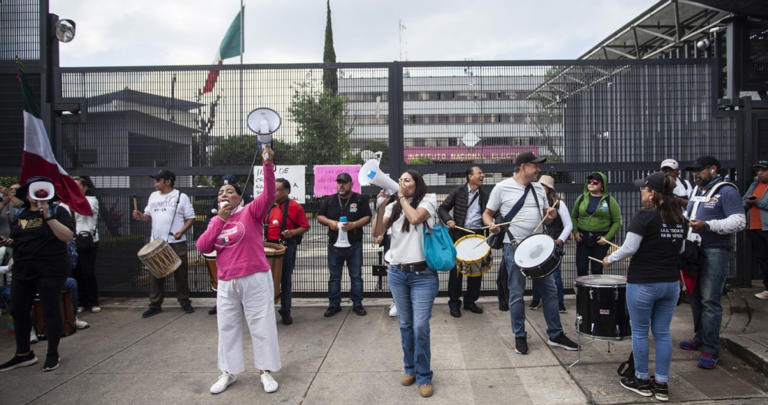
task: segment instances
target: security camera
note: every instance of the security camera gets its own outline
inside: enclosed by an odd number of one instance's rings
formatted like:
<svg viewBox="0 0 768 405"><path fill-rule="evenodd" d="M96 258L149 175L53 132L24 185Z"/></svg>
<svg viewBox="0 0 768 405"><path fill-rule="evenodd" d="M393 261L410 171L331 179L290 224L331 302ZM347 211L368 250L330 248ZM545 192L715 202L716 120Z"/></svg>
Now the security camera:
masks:
<svg viewBox="0 0 768 405"><path fill-rule="evenodd" d="M701 50L704 50L710 47L710 43L709 39L705 38L696 42L696 47Z"/></svg>

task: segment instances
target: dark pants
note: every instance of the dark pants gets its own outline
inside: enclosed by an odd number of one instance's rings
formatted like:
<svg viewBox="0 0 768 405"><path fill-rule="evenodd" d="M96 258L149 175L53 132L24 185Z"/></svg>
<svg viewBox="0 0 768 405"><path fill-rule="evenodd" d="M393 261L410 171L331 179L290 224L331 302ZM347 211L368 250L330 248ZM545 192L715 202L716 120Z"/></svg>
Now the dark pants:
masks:
<svg viewBox="0 0 768 405"><path fill-rule="evenodd" d="M169 244L180 258L182 263L178 269L172 274L175 280L177 300L181 306L190 304L190 292L188 282L188 269L187 246L186 241ZM150 308L159 308L162 306L166 280L169 276L159 279L150 274Z"/></svg>
<svg viewBox="0 0 768 405"><path fill-rule="evenodd" d="M749 230L747 234L750 241L755 265L760 269L762 273L765 290L768 290L768 231L758 230Z"/></svg>
<svg viewBox="0 0 768 405"><path fill-rule="evenodd" d="M291 311L292 289L292 273L295 266L295 262L297 250L297 245L295 237L286 241L286 250L283 259L281 278L281 286L280 309L279 311L284 313Z"/></svg>
<svg viewBox="0 0 768 405"><path fill-rule="evenodd" d="M452 308L459 308L462 303L461 299L463 275L454 267L450 272L448 286L449 298L449 306ZM471 304L475 302L479 297L480 290L482 279L482 275L477 277L467 277L467 289L464 298L464 305ZM458 231L453 231L452 235L454 242L467 233L458 233ZM484 234L483 230L473 230L480 235Z"/></svg>
<svg viewBox="0 0 768 405"><path fill-rule="evenodd" d="M65 281L65 277L42 277L36 279L28 280L12 279L11 294L11 313L14 319L15 325L16 353L21 354L29 352L30 348L30 334L32 326L31 312L32 302L38 292L42 306L46 327L46 334L48 342L47 355L58 355L58 345L62 333L63 323L60 306L61 300L61 294Z"/></svg>
<svg viewBox="0 0 768 405"><path fill-rule="evenodd" d="M351 283L350 292L350 298L353 302L353 306L362 306L363 283L361 275L362 267L362 241L351 242L351 247L345 248L337 248L329 245L327 257L330 274L328 285L329 307L340 307L341 303L341 283L343 266L345 262L347 263Z"/></svg>
<svg viewBox="0 0 768 405"><path fill-rule="evenodd" d="M498 270L496 282L497 286L499 305L500 308L508 308L509 304L508 274L504 257L502 256Z"/></svg>
<svg viewBox="0 0 768 405"><path fill-rule="evenodd" d="M98 305L98 295L97 282L95 274L95 264L98 247L98 242L96 242L94 248L90 249L78 249L78 264L74 271L74 275L78 285L79 293L78 299L79 305L88 308Z"/></svg>
<svg viewBox="0 0 768 405"><path fill-rule="evenodd" d="M590 274L603 274L603 268L602 264L589 259L589 256L602 260L605 256L610 246L608 244L604 245L597 244L596 241L599 237L605 235L605 232L582 232L582 241L577 243L576 261L577 267L577 276L582 276Z"/></svg>

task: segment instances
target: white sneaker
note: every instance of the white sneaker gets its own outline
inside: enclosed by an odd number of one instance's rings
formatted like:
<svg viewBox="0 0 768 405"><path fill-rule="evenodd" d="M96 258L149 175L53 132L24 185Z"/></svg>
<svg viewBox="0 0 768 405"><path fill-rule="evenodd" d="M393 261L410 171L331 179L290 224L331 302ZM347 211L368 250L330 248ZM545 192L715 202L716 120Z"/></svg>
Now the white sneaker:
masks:
<svg viewBox="0 0 768 405"><path fill-rule="evenodd" d="M389 313L389 317L396 317L397 315L397 309L395 303L393 302L390 306Z"/></svg>
<svg viewBox="0 0 768 405"><path fill-rule="evenodd" d="M91 312L93 313L97 313L101 312L102 308L98 306L95 306L91 307Z"/></svg>
<svg viewBox="0 0 768 405"><path fill-rule="evenodd" d="M766 290L759 293L756 293L754 296L759 299L764 300L768 299L768 290Z"/></svg>
<svg viewBox="0 0 768 405"><path fill-rule="evenodd" d="M39 340L35 330L32 327L30 335L30 343L38 343Z"/></svg>
<svg viewBox="0 0 768 405"><path fill-rule="evenodd" d="M213 394L218 394L224 391L230 385L236 381L236 376L225 371L221 374L216 382L211 386L210 391Z"/></svg>
<svg viewBox="0 0 768 405"><path fill-rule="evenodd" d="M272 393L278 390L278 383L271 374L269 371L265 371L260 377L265 393Z"/></svg>
<svg viewBox="0 0 768 405"><path fill-rule="evenodd" d="M76 316L75 321L76 330L77 329L85 329L89 327L91 325L85 321L79 320Z"/></svg>
<svg viewBox="0 0 768 405"><path fill-rule="evenodd" d="M79 306L77 309L77 313L81 313L86 310L85 309L83 306Z"/></svg>

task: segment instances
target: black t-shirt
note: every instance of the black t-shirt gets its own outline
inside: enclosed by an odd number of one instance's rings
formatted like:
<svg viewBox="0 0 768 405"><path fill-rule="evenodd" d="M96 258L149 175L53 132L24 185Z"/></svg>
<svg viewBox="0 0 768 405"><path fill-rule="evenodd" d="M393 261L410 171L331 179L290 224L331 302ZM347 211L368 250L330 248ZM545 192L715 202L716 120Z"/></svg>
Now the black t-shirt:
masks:
<svg viewBox="0 0 768 405"><path fill-rule="evenodd" d="M55 236L39 211L33 211L25 208L12 223L11 228L10 238L14 240L13 247L13 257L14 261L13 278L28 280L40 277L68 277L71 272L71 265L67 251L67 245ZM72 217L66 208L57 205L54 215L56 219L68 228L74 231L74 223Z"/></svg>
<svg viewBox="0 0 768 405"><path fill-rule="evenodd" d="M322 215L332 220L337 220L342 216L347 216L347 222L351 222L367 216L372 216L368 201L369 198L356 193L351 193L350 199L340 199L337 194L326 196L321 205L318 215ZM348 231L348 239L350 243L361 241L363 236L363 231L362 226ZM335 245L339 230L328 228L328 241L329 245Z"/></svg>
<svg viewBox="0 0 768 405"><path fill-rule="evenodd" d="M642 241L638 250L632 257L627 274L627 282L634 283L670 282L679 280L678 256L685 236L685 225L681 223L673 226L669 226L663 222L659 213L655 209L642 208L634 217L629 227L628 231L639 235L643 237Z"/></svg>

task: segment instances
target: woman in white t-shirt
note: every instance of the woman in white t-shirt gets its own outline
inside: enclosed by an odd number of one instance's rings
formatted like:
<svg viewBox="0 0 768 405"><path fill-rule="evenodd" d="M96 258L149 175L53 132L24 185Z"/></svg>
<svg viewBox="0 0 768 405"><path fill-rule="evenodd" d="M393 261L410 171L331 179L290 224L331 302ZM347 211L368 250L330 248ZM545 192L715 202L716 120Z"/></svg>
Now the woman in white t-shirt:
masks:
<svg viewBox="0 0 768 405"><path fill-rule="evenodd" d="M439 288L438 273L427 267L424 252L423 222L427 220L432 227L436 213L436 195L427 193L427 187L420 173L413 170L408 170L400 176L398 194L389 198L391 202L379 206L374 235L378 237L386 232L389 227L392 231L390 251L392 259L388 269L388 282L395 301L401 334L401 339L404 356L404 374L401 379L401 384L407 386L417 382L421 397L429 397L433 394L432 378L433 374L430 367L430 321L433 304Z"/></svg>
<svg viewBox="0 0 768 405"><path fill-rule="evenodd" d="M90 206L93 214L88 216L75 213L75 233L83 240L90 238L92 243L79 243L77 247L78 255L78 264L74 270L74 275L78 284L78 303L80 307L78 313L88 309L95 313L101 311L98 301L98 290L95 272L95 265L99 239L98 228L99 203L95 195L95 186L89 177L85 176L76 179Z"/></svg>

